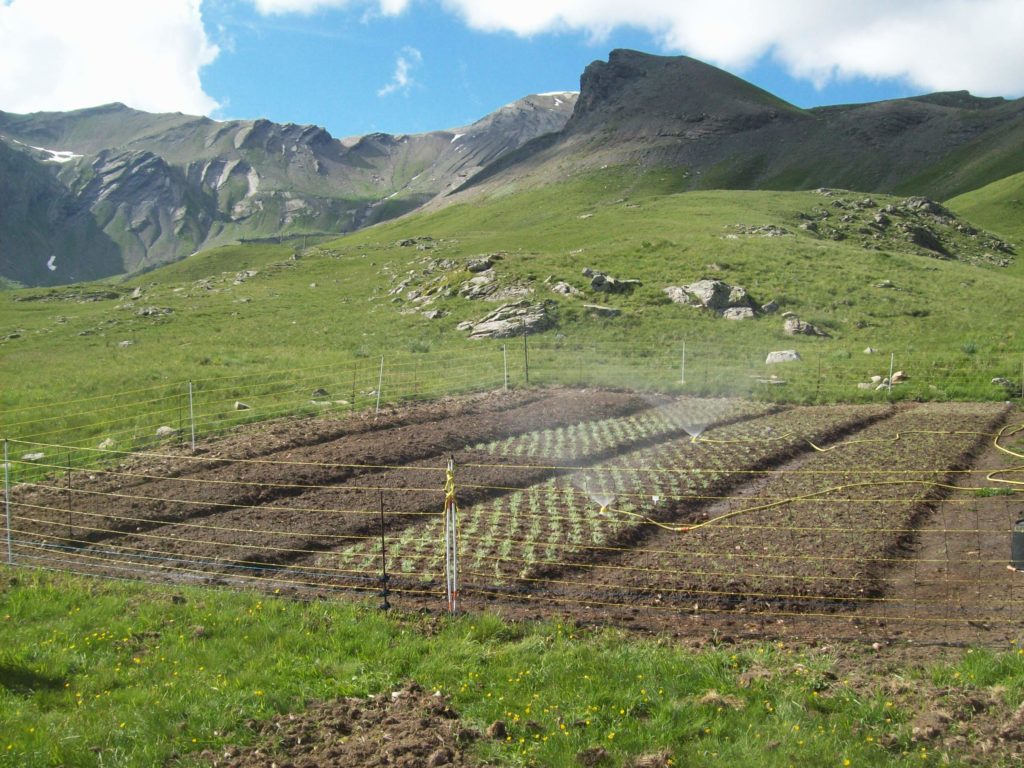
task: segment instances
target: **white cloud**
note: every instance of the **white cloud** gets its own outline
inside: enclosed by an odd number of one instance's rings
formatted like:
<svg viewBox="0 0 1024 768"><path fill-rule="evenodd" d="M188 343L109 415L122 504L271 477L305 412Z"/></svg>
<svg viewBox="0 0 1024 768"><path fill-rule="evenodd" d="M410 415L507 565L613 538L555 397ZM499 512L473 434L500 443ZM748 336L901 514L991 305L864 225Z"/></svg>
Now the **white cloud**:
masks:
<svg viewBox="0 0 1024 768"><path fill-rule="evenodd" d="M334 8L343 8L366 3L359 0L249 0L260 14L267 15L291 13L311 14L317 11ZM405 11L409 4L409 0L378 0L377 4L381 13L386 16L397 15Z"/></svg>
<svg viewBox="0 0 1024 768"><path fill-rule="evenodd" d="M378 90L378 96L383 97L399 91L407 91L414 82L410 72L422 62L422 53L414 47L405 46L396 58L395 70L391 82Z"/></svg>
<svg viewBox="0 0 1024 768"><path fill-rule="evenodd" d="M523 36L562 31L582 32L600 40L618 27L640 28L654 35L667 52L682 52L739 72L763 56L769 54L795 75L822 85L832 80L861 76L872 78L901 78L925 90L967 89L983 95L1024 95L1024 3L1019 0L839 0L713 0L558 0L439 0L445 8L461 17L469 27L484 31L508 31Z"/></svg>
<svg viewBox="0 0 1024 768"><path fill-rule="evenodd" d="M0 109L13 112L74 109L116 101L144 110L207 114L217 108L217 102L203 91L199 75L200 69L214 60L219 50L207 40L200 14L200 0L163 0L154 3L135 0L5 0L0 3Z"/></svg>

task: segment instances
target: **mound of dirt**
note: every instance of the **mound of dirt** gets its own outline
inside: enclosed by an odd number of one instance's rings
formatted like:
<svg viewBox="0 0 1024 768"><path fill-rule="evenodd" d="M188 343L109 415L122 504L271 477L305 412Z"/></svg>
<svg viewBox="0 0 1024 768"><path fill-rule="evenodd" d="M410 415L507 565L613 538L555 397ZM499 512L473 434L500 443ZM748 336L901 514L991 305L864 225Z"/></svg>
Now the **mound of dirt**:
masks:
<svg viewBox="0 0 1024 768"><path fill-rule="evenodd" d="M463 727L444 696L426 692L414 682L399 690L365 699L351 698L312 703L304 712L276 716L268 721L247 723L258 735L257 744L243 748L228 746L217 754L207 749L201 757L217 768L265 768L274 764L280 768L437 768L443 766L469 768L480 764L466 760L463 749L481 736L477 731Z"/></svg>

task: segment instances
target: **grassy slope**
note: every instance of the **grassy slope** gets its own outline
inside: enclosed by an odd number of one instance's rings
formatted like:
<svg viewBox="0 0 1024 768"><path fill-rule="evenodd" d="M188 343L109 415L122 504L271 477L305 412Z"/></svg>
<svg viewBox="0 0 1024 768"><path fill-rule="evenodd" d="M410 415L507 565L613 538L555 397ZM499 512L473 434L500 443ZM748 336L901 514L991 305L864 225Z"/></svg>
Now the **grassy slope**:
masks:
<svg viewBox="0 0 1024 768"><path fill-rule="evenodd" d="M199 751L252 742L255 736L245 721L300 710L308 700L385 693L411 679L448 695L468 726L482 730L497 719L509 724L509 741L482 740L473 749L487 764L576 766L581 751L601 746L611 753L606 765L622 765L631 756L668 749L677 765L786 766L790 765L921 766L944 764L942 750L911 741L912 719L938 696L991 690L1011 712L1021 700L1024 656L976 652L926 668L902 665L892 678L870 676L871 659L856 649L792 649L780 643L743 644L692 650L607 632L583 633L562 624L510 625L486 615L444 619L382 614L367 606L320 602L302 603L259 594L121 584L0 568L0 620L5 639L0 651L0 766L23 768L52 765L189 766Z"/></svg>
<svg viewBox="0 0 1024 768"><path fill-rule="evenodd" d="M461 320L479 318L495 305L453 297L438 304L450 314L432 322L417 314L404 314L386 293L399 279L431 258L462 260L484 253L506 252L497 269L503 280L533 279L537 298L556 300L559 326L543 338L564 334L567 343L628 344L630 348L672 352L684 340L755 361L772 349L799 347L829 364L849 359L867 345L903 353L931 351L962 357L962 346L979 355L1019 353L1022 343L1005 313L1024 289L1024 267L1019 260L1009 268L979 267L910 254L869 251L854 245L817 239L797 229L796 213L824 203L814 192L675 192L680 181L668 173L636 177L609 171L582 179L387 223L309 250L301 260L290 262L296 245L230 247L205 253L116 286L123 299L83 303L71 298L49 301L14 301L47 291L6 291L0 294L0 339L17 332L18 338L1 341L7 374L0 407L52 402L173 381L331 364L381 352L480 350L454 327ZM707 276L742 285L759 301L773 300L834 334L831 340L786 337L779 317L731 323L668 303L661 288ZM587 288L579 270L586 266L645 283L632 296L589 295L588 299L622 308L623 316L610 321L585 315L578 301L553 296L539 283L550 275ZM780 224L799 234L788 237L725 237L737 224ZM436 238L432 251L397 246L398 239L425 235ZM166 317L138 317L136 312L147 305L173 309ZM257 276L235 286L233 275L244 267L261 270ZM143 288L141 300L124 301L134 286ZM891 280L899 290L875 289L880 280ZM213 274L210 289L195 282Z"/></svg>
<svg viewBox="0 0 1024 768"><path fill-rule="evenodd" d="M953 198L947 201L949 207L961 215L991 230L1019 243L1024 243L1024 171L1006 177L980 188Z"/></svg>

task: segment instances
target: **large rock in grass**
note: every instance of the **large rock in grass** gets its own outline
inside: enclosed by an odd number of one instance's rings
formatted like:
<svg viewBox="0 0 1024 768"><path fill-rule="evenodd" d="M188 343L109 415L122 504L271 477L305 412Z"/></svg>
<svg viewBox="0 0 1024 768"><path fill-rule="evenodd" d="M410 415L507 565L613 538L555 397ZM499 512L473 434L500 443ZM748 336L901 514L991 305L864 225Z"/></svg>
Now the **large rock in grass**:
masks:
<svg viewBox="0 0 1024 768"><path fill-rule="evenodd" d="M801 358L799 354L796 350L781 350L768 353L765 363L768 364L772 364L801 361Z"/></svg>
<svg viewBox="0 0 1024 768"><path fill-rule="evenodd" d="M664 292L674 303L706 309L733 319L753 317L762 311L742 286L734 286L720 280L712 279L702 279L687 285L665 287ZM745 310L731 312L729 310Z"/></svg>
<svg viewBox="0 0 1024 768"><path fill-rule="evenodd" d="M548 311L548 303L532 304L526 300L515 303L503 305L480 320L467 326L459 325L470 331L469 338L473 339L490 338L506 338L539 332L545 330L553 325L553 321Z"/></svg>
<svg viewBox="0 0 1024 768"><path fill-rule="evenodd" d="M822 337L829 337L828 333L807 322L800 320L799 317L792 313L787 313L784 316L784 332L790 335L804 335Z"/></svg>

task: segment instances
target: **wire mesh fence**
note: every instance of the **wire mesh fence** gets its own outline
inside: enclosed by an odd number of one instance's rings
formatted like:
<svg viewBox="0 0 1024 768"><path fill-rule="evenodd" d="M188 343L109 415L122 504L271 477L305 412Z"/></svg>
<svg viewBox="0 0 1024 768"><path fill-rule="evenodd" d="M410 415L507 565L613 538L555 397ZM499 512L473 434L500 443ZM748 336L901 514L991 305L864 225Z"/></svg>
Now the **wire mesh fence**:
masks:
<svg viewBox="0 0 1024 768"><path fill-rule="evenodd" d="M452 605L449 585L458 584L461 606L520 606L554 613L587 611L669 625L762 622L819 635L839 628L893 639L930 637L951 642L999 643L1023 630L1021 576L1007 568L1022 484L1020 432L1010 407L1001 403L890 404L888 387L867 403L817 407L736 398L525 388L526 382L572 382L583 354L537 345L516 365L507 348L492 347L465 359L360 360L348 370L314 369L254 382L229 379L192 382L192 397L158 388L131 393L128 402L153 408L124 427L118 401L87 401L125 448L63 441L9 437L4 444L6 558L10 564L111 576L389 597L399 606ZM347 414L402 400L431 398L457 390L503 390L508 381L511 392L459 399L443 412L383 413L377 421ZM256 416L298 413L328 416L233 432L229 441L218 435ZM457 536L452 537L445 472L452 453L456 458ZM668 377L669 355L651 356L637 378ZM621 357L599 369L610 386L632 361ZM162 444L151 441L169 413L183 416ZM1009 462L977 469L975 456L995 450ZM671 375L686 376L681 356ZM191 445L193 419L199 446Z"/></svg>

